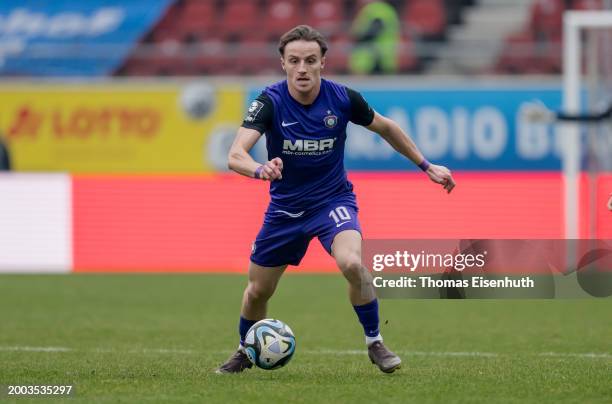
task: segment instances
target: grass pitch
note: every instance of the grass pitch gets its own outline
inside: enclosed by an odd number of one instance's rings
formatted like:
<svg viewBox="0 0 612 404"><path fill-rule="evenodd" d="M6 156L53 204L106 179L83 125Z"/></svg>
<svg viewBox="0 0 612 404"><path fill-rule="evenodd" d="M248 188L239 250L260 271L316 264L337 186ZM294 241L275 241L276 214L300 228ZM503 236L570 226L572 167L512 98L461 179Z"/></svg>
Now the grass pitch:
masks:
<svg viewBox="0 0 612 404"><path fill-rule="evenodd" d="M391 375L381 373L367 360L361 328L346 296L346 283L339 275L285 275L269 306L269 314L290 324L297 337L297 351L288 367L273 371L253 369L239 375L215 375L212 370L232 353L237 344L237 324L240 299L247 277L232 275L129 275L0 276L0 384L38 385L73 384L76 394L65 402L163 402L303 402L366 403L490 402L579 403L612 402L612 300L485 301L481 300L382 300L381 305L381 329L387 345L403 357L403 368ZM41 398L13 398L13 402L41 402ZM4 390L0 401L8 399Z"/></svg>

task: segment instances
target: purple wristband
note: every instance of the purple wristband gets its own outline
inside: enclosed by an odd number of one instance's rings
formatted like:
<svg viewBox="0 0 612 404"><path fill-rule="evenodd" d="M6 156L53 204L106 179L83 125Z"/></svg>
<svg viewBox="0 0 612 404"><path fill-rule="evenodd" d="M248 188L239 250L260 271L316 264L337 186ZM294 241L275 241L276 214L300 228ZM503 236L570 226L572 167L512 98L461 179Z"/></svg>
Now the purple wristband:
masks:
<svg viewBox="0 0 612 404"><path fill-rule="evenodd" d="M424 160L417 166L423 171L427 171L427 170L430 166L430 164L428 160L424 158Z"/></svg>
<svg viewBox="0 0 612 404"><path fill-rule="evenodd" d="M263 170L263 165L259 165L261 166L257 167L254 173L254 178L259 179L261 179L261 173Z"/></svg>

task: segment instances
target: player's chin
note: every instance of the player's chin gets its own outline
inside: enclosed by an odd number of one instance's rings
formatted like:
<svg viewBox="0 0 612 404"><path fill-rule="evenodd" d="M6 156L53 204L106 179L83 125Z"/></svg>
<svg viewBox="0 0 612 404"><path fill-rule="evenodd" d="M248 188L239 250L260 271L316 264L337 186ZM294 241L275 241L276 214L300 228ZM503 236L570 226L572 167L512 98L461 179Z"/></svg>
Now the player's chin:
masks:
<svg viewBox="0 0 612 404"><path fill-rule="evenodd" d="M312 87L312 83L311 79L305 78L300 78L295 80L295 86L301 90L308 90Z"/></svg>

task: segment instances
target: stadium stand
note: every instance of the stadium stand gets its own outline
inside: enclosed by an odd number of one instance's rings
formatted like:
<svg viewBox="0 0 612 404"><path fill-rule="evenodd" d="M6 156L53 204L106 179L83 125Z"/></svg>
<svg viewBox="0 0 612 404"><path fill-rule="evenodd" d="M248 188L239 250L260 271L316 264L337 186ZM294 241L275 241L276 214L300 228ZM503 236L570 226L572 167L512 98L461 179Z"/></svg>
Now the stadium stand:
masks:
<svg viewBox="0 0 612 404"><path fill-rule="evenodd" d="M344 15L344 5L342 0L333 0L329 1L325 0L315 0L307 3L306 8L306 21L309 21L312 26L316 26L320 31L326 35L332 35L337 34L338 27L343 27L346 23Z"/></svg>
<svg viewBox="0 0 612 404"><path fill-rule="evenodd" d="M519 31L511 33L504 41L503 47L494 67L495 72L509 74L557 74L561 72L561 64L563 13L567 9L588 10L594 10L601 9L603 3L598 0L535 0L531 6L527 20Z"/></svg>
<svg viewBox="0 0 612 404"><path fill-rule="evenodd" d="M445 6L442 0L409 0L405 6L402 15L402 21L411 31L420 36L429 39L444 39L447 22Z"/></svg>
<svg viewBox="0 0 612 404"><path fill-rule="evenodd" d="M279 36L295 25L305 23L316 27L327 36L331 51L327 71L332 74L348 74L348 62L357 40L351 36L351 27L359 11L369 0L160 0L154 17L144 17L151 7L138 6L137 1L126 4L132 9L143 8L132 15L143 15L131 20L120 28L134 31L129 38L123 30L114 38L100 39L76 32L73 37L53 44L61 52L61 58L48 59L49 48L37 38L10 34L31 29L29 19L39 18L34 5L28 13L19 8L8 9L7 16L11 21L0 40L9 44L26 39L33 41L19 52L8 48L4 51L9 55L2 74L9 76L47 75L186 76L236 74L261 75L280 72L276 47ZM401 41L398 49L399 73L454 74L559 74L561 67L562 15L566 9L595 10L609 7L610 2L605 0L387 0L396 10L402 25ZM82 51L82 40L90 41L86 52ZM33 66L45 66L46 70L32 69Z"/></svg>
<svg viewBox="0 0 612 404"><path fill-rule="evenodd" d="M297 24L306 23L318 28L328 37L334 57L328 59L328 71L334 74L345 74L348 70L347 64L353 41L348 33L355 15L367 0L259 0L255 1L237 0L179 0L174 2L161 19L135 48L123 65L114 73L121 76L225 74L265 74L278 72L278 61L275 49L279 36ZM462 9L473 4L470 0L455 1L445 0L398 0L389 2L397 9L404 26L399 51L400 73L422 71L423 62L431 58L427 54L419 55L417 51L422 48L421 43L444 40L448 25L462 22Z"/></svg>
<svg viewBox="0 0 612 404"><path fill-rule="evenodd" d="M283 33L295 26L305 22L303 18L302 5L298 0L268 0L266 10L267 17L265 21L267 22L261 25L259 29L263 29L269 41L276 41Z"/></svg>

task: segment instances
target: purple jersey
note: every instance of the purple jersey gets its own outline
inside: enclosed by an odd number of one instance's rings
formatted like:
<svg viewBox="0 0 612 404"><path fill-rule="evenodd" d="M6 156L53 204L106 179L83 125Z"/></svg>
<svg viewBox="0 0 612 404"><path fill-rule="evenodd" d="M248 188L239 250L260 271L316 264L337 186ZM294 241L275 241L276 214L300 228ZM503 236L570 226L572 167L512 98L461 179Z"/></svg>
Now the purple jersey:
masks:
<svg viewBox="0 0 612 404"><path fill-rule="evenodd" d="M372 122L374 113L359 93L335 82L322 79L320 91L313 103L309 105L300 104L289 94L287 81L281 81L266 88L256 100L252 102L242 126L253 129L265 134L269 161L277 156L282 159L284 166L281 180L276 180L270 183L271 210L283 210L293 213L322 206L340 197L354 198L352 191L352 184L348 181L344 165L344 150L346 139L346 128L349 121L366 126Z"/></svg>

